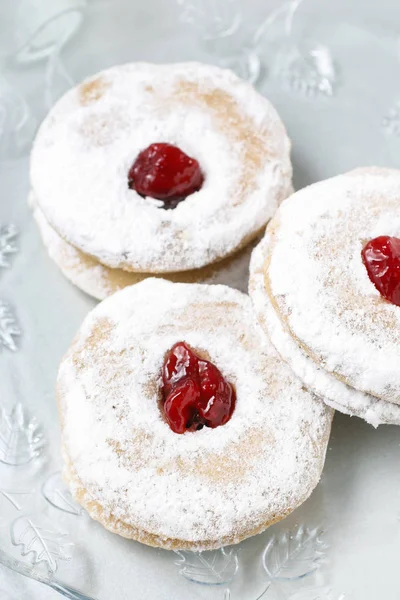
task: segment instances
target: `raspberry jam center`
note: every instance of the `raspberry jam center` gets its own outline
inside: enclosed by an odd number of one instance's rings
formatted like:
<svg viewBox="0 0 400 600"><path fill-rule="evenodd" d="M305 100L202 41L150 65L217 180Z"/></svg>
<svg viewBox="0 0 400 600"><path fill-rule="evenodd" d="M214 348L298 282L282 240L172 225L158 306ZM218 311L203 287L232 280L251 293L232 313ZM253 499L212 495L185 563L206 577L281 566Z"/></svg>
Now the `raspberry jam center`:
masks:
<svg viewBox="0 0 400 600"><path fill-rule="evenodd" d="M394 305L400 306L400 238L385 236L380 236L369 241L364 247L362 251L362 258L369 277L372 282L383 297Z"/></svg>
<svg viewBox="0 0 400 600"><path fill-rule="evenodd" d="M236 397L235 392L231 384L227 382L217 367L209 361L202 359L184 342L179 342L172 347L165 359L162 372L163 386L163 408L168 423L173 432L181 434L187 431L194 431L200 429L204 426L215 428L226 423L230 419L235 406Z"/></svg>
<svg viewBox="0 0 400 600"><path fill-rule="evenodd" d="M198 161L188 156L177 147L167 143L154 143L140 153L130 169L128 175L128 186L142 196L162 200L164 204L163 208L168 209L175 208L178 203L201 188L204 180Z"/></svg>

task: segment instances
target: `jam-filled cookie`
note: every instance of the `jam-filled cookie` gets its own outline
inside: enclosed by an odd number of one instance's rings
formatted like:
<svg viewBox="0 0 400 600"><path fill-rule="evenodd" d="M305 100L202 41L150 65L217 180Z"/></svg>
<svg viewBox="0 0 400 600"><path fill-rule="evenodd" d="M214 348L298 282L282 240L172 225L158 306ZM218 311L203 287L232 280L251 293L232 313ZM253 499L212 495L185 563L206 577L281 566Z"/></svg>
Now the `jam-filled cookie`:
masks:
<svg viewBox="0 0 400 600"><path fill-rule="evenodd" d="M37 206L54 232L83 255L106 267L141 274L165 274L196 270L218 262L241 249L257 236L291 188L290 142L280 119L272 105L251 86L229 71L196 63L161 65L139 63L115 67L100 73L68 92L52 109L40 128L33 147L31 159L31 185Z"/></svg>
<svg viewBox="0 0 400 600"><path fill-rule="evenodd" d="M269 225L265 239L252 259L250 289L259 318L264 324L278 350L311 389L340 410L363 417L374 425L387 422L400 424L400 208L400 171L377 168L363 168L310 186L294 194L284 202Z"/></svg>
<svg viewBox="0 0 400 600"><path fill-rule="evenodd" d="M65 464L64 475L76 500L97 520L112 531L150 545L171 549L210 549L237 542L260 531L289 514L309 496L319 480L323 466L333 411L306 389L285 363L277 355L257 324L249 297L226 286L171 283L160 279L150 278L115 294L101 303L87 316L60 367L57 385Z"/></svg>
<svg viewBox="0 0 400 600"><path fill-rule="evenodd" d="M298 342L291 335L280 319L265 289L264 269L269 241L268 232L263 239L253 251L250 264L250 274L249 291L259 323L279 353L308 388L321 398L330 406L341 412L362 418L374 426L381 424L395 424L400 425L400 406L380 399L356 390L325 370L309 356Z"/></svg>

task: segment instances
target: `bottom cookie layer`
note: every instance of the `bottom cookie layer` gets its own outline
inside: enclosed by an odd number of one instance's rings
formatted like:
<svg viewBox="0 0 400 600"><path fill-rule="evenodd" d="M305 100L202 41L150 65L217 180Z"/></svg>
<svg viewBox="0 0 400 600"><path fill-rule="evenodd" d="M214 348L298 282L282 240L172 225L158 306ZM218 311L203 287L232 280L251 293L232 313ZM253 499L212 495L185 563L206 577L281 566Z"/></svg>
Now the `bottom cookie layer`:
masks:
<svg viewBox="0 0 400 600"><path fill-rule="evenodd" d="M112 269L103 265L93 258L83 253L60 237L56 231L50 226L42 212L31 198L30 203L33 207L35 218L44 244L50 257L56 264L67 279L87 294L99 300L103 300L110 295L126 287L140 282L149 277L157 277L157 275L128 272L121 269ZM242 291L246 291L244 282L248 280L248 268L251 252L256 242L253 242L236 254L212 265L196 270L159 275L164 279L174 282L191 283L200 283L227 284Z"/></svg>
<svg viewBox="0 0 400 600"><path fill-rule="evenodd" d="M79 479L64 449L63 453L64 463L63 477L76 501L84 508L92 519L98 522L109 531L131 540L139 542L152 547L173 550L205 551L218 549L222 547L239 543L245 539L261 533L271 526L275 523L281 521L293 511L295 507L289 509L284 513L275 516L276 518L260 525L258 527L244 530L242 534L234 537L230 536L217 540L210 540L199 542L192 542L160 536L149 532L144 529L132 526L108 513L104 509L99 503L91 499L90 495Z"/></svg>

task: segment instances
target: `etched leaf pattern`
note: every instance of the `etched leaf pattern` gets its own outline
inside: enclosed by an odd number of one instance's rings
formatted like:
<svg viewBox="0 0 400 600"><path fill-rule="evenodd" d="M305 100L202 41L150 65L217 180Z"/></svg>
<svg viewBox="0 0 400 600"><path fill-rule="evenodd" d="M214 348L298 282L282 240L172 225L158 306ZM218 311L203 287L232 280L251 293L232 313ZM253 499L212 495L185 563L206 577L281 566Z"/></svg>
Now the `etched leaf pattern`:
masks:
<svg viewBox="0 0 400 600"><path fill-rule="evenodd" d="M277 54L274 71L283 81L286 86L305 95L315 95L319 94L327 96L332 96L334 92L334 88L336 80L336 69L329 49L324 45L318 42L313 42L305 40L298 44L289 47Z"/></svg>
<svg viewBox="0 0 400 600"><path fill-rule="evenodd" d="M11 224L7 225L0 226L0 268L6 268L10 266L10 259L11 255L17 251L17 245L16 240L17 234L17 230L15 226Z"/></svg>
<svg viewBox="0 0 400 600"><path fill-rule="evenodd" d="M290 0L282 4L281 4L266 17L257 28L254 34L253 42L256 47L261 47L264 43L268 43L278 35L280 39L284 37L288 38L292 34L294 17L303 0Z"/></svg>
<svg viewBox="0 0 400 600"><path fill-rule="evenodd" d="M51 505L60 510L77 516L81 515L83 513L83 509L75 502L70 492L62 479L61 473L57 472L48 477L44 483L42 489L42 493L44 497Z"/></svg>
<svg viewBox="0 0 400 600"><path fill-rule="evenodd" d="M33 135L36 123L24 97L0 74L0 158L19 156L26 151Z"/></svg>
<svg viewBox="0 0 400 600"><path fill-rule="evenodd" d="M22 511L22 505L23 501L27 499L28 497L32 495L33 491L23 491L19 490L17 491L0 489L0 495L6 500L18 511Z"/></svg>
<svg viewBox="0 0 400 600"><path fill-rule="evenodd" d="M5 348L11 351L16 351L17 349L15 338L21 335L21 332L15 317L9 305L3 301L0 301L0 349Z"/></svg>
<svg viewBox="0 0 400 600"><path fill-rule="evenodd" d="M8 415L3 408L0 408L0 461L9 465L20 465L25 464L40 454L43 448L43 435L35 419L30 419L25 412L21 404L17 404Z"/></svg>
<svg viewBox="0 0 400 600"><path fill-rule="evenodd" d="M23 516L14 521L11 530L12 543L16 546L22 546L21 553L23 557L32 554L32 564L42 562L46 563L50 572L54 573L57 569L58 565L58 560L71 560L71 550L73 543L66 541L68 535L58 531L45 528L36 523L33 518L27 516Z"/></svg>
<svg viewBox="0 0 400 600"><path fill-rule="evenodd" d="M179 568L179 573L187 579L194 582L212 585L221 585L231 582L237 572L238 566L238 558L236 549L232 548L222 548L216 551L200 552L195 553L183 551L175 551L179 559L174 562Z"/></svg>
<svg viewBox="0 0 400 600"><path fill-rule="evenodd" d="M178 4L182 7L181 17L182 21L190 24L196 28L204 37L224 37L233 34L240 26L242 18L241 12L241 8L237 0L178 0Z"/></svg>
<svg viewBox="0 0 400 600"><path fill-rule="evenodd" d="M50 109L56 101L72 87L74 86L75 82L65 66L61 56L62 45L51 54L47 62L45 74L45 104Z"/></svg>
<svg viewBox="0 0 400 600"><path fill-rule="evenodd" d="M311 529L300 525L293 531L285 532L272 536L265 548L262 559L263 566L269 580L264 591L256 600L264 600L275 599L284 600L320 600L329 598L329 591L322 576L316 577L318 571L325 557L327 548L323 538L323 531L319 528Z"/></svg>
<svg viewBox="0 0 400 600"><path fill-rule="evenodd" d="M290 532L285 532L280 535L274 535L268 543L264 551L263 558L263 566L269 578L286 580L291 579L297 579L308 575L317 569L325 554L326 546L322 538L323 532L318 528L311 529L301 526L294 531Z"/></svg>
<svg viewBox="0 0 400 600"><path fill-rule="evenodd" d="M181 20L192 27L202 48L212 57L212 61L224 68L230 68L243 78L255 84L260 74L260 60L251 43L251 36L247 36L243 26L243 6L239 0L177 0L181 10Z"/></svg>
<svg viewBox="0 0 400 600"><path fill-rule="evenodd" d="M259 26L254 35L254 45L261 53L273 56L272 72L275 77L281 81L285 87L306 95L320 95L331 96L334 92L337 78L336 67L329 48L318 41L308 38L296 40L293 34L293 20L304 0L292 0L281 5L267 17L263 23ZM269 48L273 43L273 49Z"/></svg>

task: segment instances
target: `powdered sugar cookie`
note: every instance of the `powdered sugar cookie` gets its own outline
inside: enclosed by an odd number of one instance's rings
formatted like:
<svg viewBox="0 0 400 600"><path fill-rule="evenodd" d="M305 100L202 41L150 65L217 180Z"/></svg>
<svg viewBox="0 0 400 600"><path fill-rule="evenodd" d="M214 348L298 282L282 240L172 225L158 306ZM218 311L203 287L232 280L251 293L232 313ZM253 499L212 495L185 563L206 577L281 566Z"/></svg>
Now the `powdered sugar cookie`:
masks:
<svg viewBox="0 0 400 600"><path fill-rule="evenodd" d="M400 266L400 171L367 167L310 186L298 192L285 201L272 221L269 230L271 241L267 251L265 274L266 290L281 322L310 358L325 370L352 387L391 403L400 404L400 306L395 305ZM378 279L373 281L374 272Z"/></svg>
<svg viewBox="0 0 400 600"><path fill-rule="evenodd" d="M268 233L253 251L250 264L250 274L249 291L259 322L275 347L284 360L288 363L295 373L315 394L319 396L330 406L344 413L362 418L375 427L381 424L393 424L400 425L400 406L379 399L354 389L323 369L311 359L285 328L274 309L265 288L264 271L268 245L270 241Z"/></svg>
<svg viewBox="0 0 400 600"><path fill-rule="evenodd" d="M319 480L324 460L333 411L306 390L272 348L256 322L249 297L226 286L176 284L151 278L134 286L126 288L101 303L86 318L60 367L58 382L58 395L63 437L66 479L74 496L88 511L90 515L112 531L147 544L165 548L203 550L234 543L259 532L287 515L307 498Z"/></svg>
<svg viewBox="0 0 400 600"><path fill-rule="evenodd" d="M42 239L50 257L69 280L83 291L97 299L102 300L125 287L138 283L150 276L149 274L128 272L121 269L112 269L103 265L90 256L83 253L61 238L47 222L42 212L31 198L30 203L33 209L33 215L38 226ZM236 254L212 265L195 270L163 275L164 278L174 282L228 284L242 291L246 291L248 278L248 269L251 254L255 241Z"/></svg>
<svg viewBox="0 0 400 600"><path fill-rule="evenodd" d="M31 183L39 208L55 232L73 247L107 267L140 273L159 274L197 269L214 263L236 252L256 237L288 192L291 180L290 143L282 123L272 105L248 84L229 71L212 66L193 63L158 65L139 63L110 68L68 92L52 109L39 130L31 155Z"/></svg>

